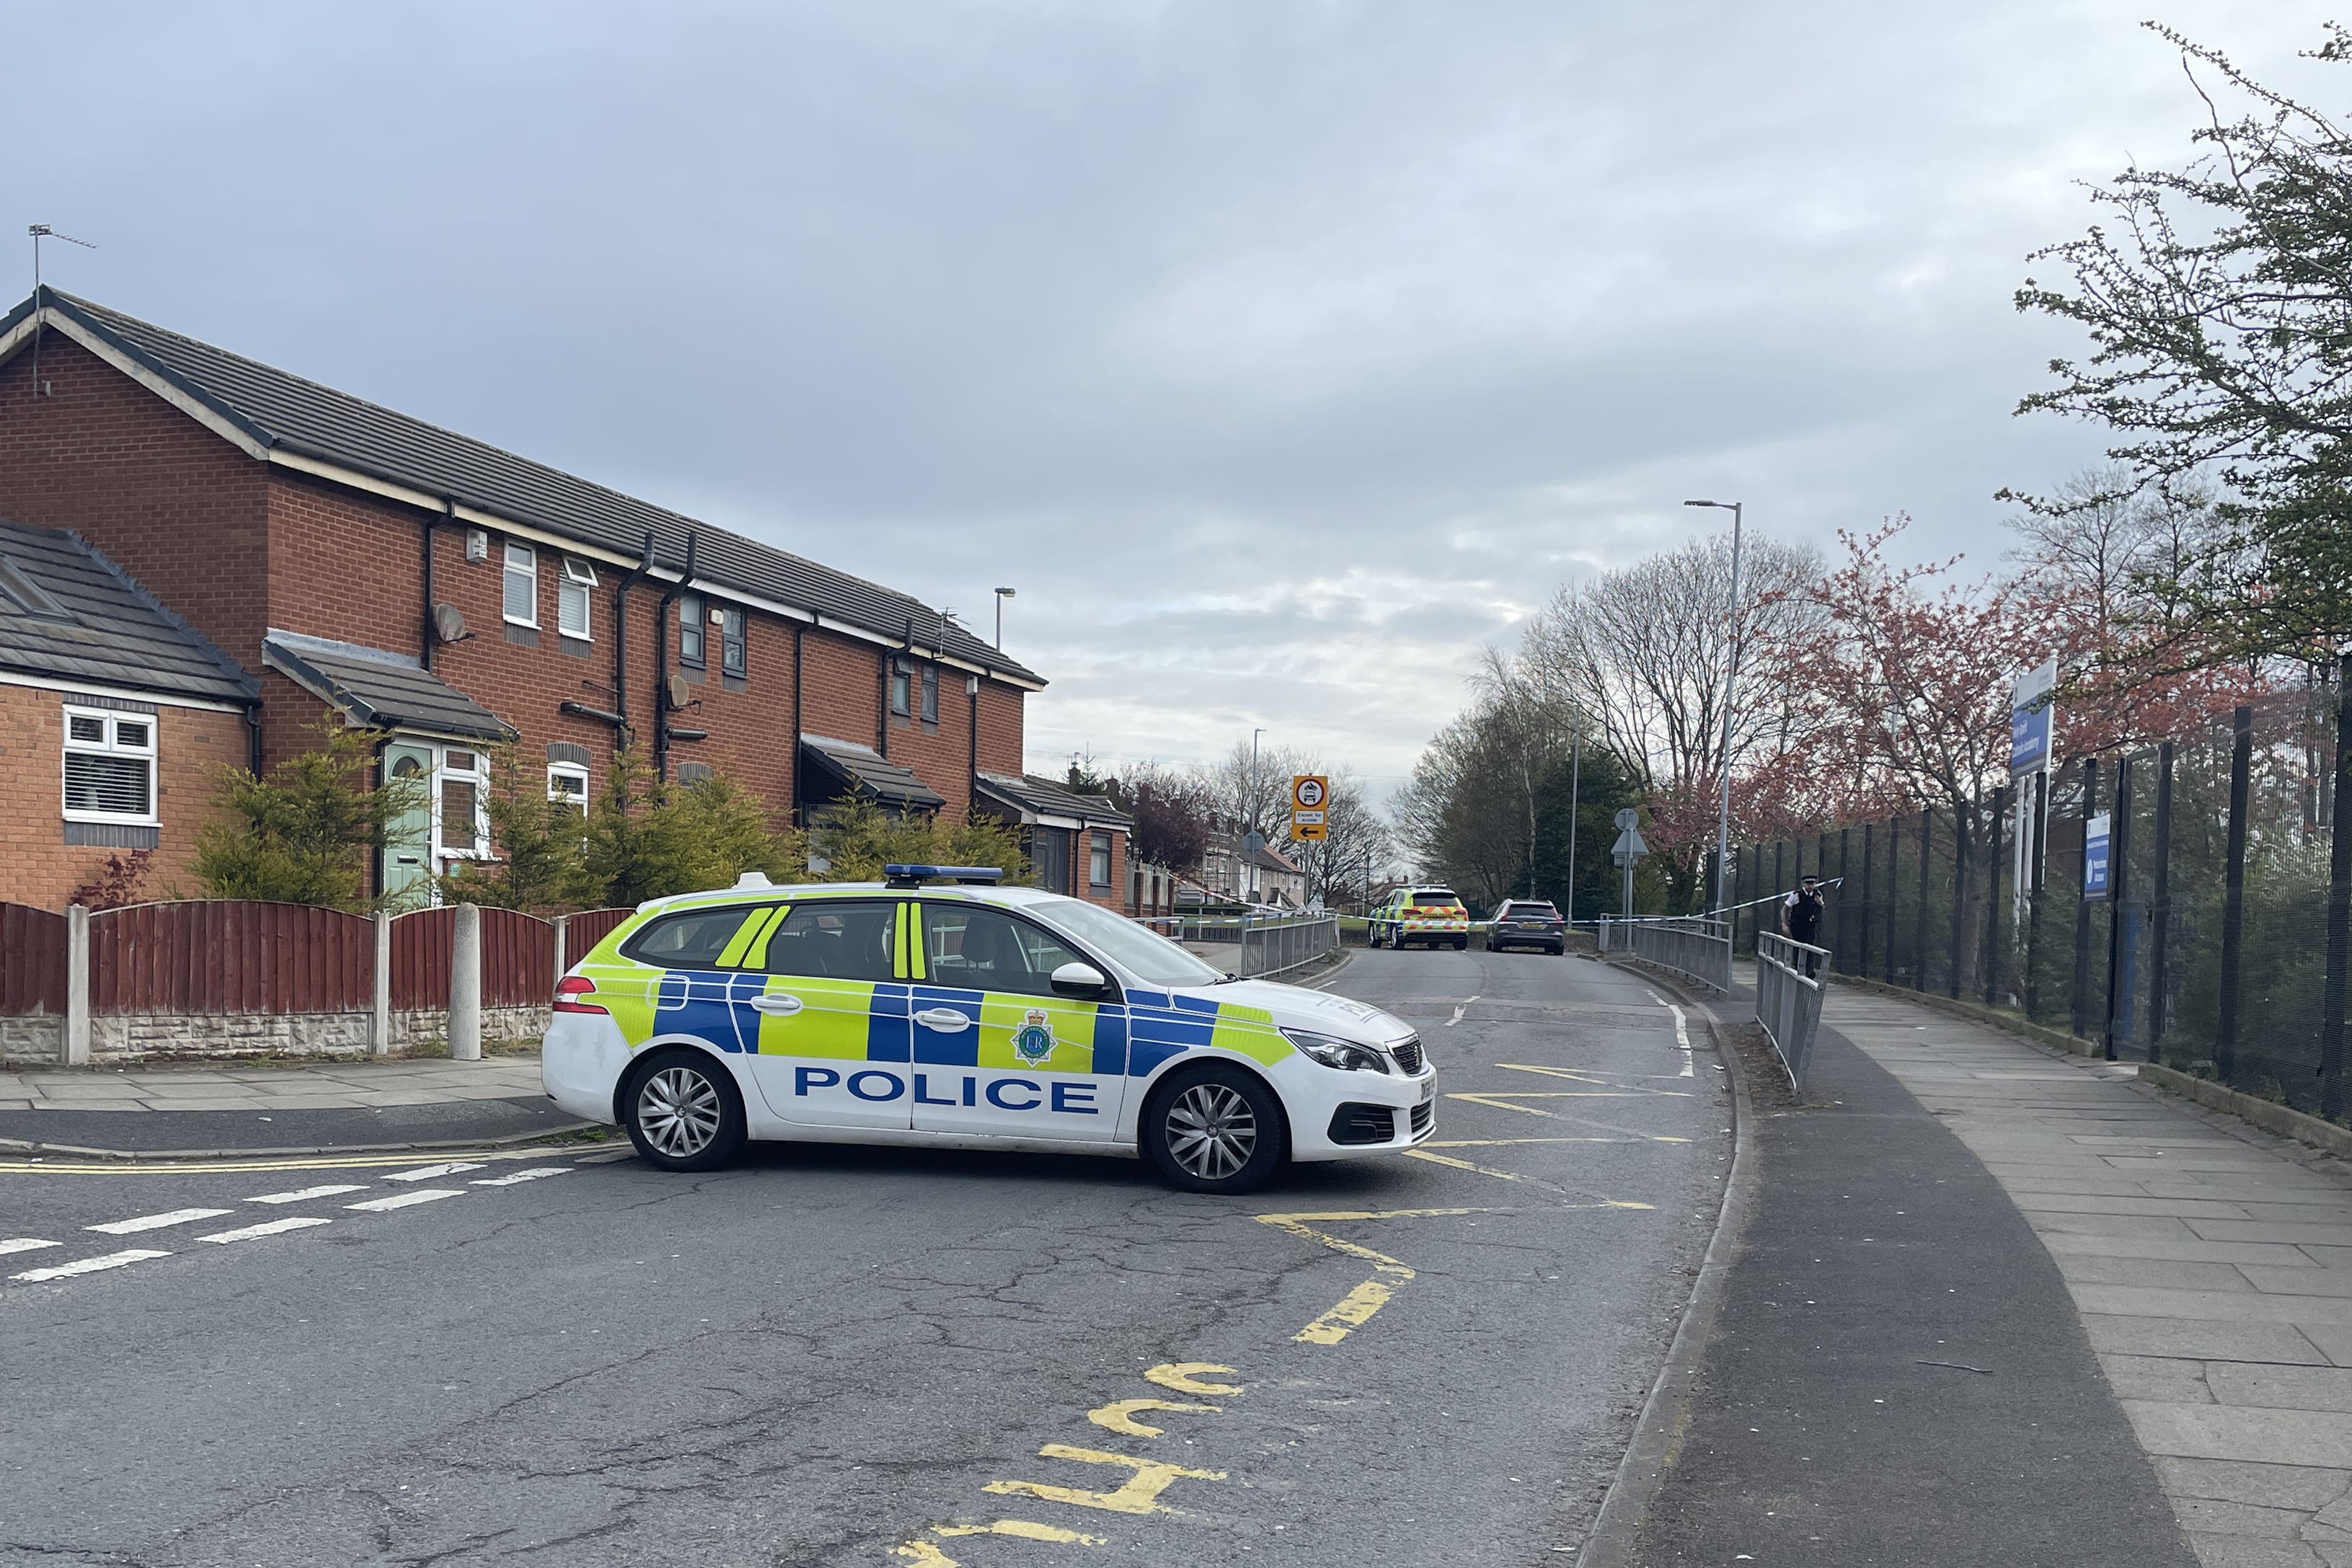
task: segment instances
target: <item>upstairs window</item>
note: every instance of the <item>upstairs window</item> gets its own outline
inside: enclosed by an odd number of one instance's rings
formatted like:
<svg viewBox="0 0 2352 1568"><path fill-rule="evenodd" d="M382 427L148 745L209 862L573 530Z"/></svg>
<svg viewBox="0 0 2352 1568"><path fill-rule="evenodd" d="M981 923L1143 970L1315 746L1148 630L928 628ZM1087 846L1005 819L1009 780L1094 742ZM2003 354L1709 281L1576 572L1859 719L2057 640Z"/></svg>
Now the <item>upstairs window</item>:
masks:
<svg viewBox="0 0 2352 1568"><path fill-rule="evenodd" d="M924 723L936 724L939 718L939 673L937 665L926 664L922 669L921 690L921 718Z"/></svg>
<svg viewBox="0 0 2352 1568"><path fill-rule="evenodd" d="M740 677L747 674L747 652L744 612L740 609L729 608L719 611L717 617L721 627L722 674Z"/></svg>
<svg viewBox="0 0 2352 1568"><path fill-rule="evenodd" d="M537 624L537 566L535 550L529 545L509 542L504 547L502 615L505 621L517 625L535 628Z"/></svg>
<svg viewBox="0 0 2352 1568"><path fill-rule="evenodd" d="M563 636L583 640L591 639L591 592L598 584L593 565L578 557L565 556L562 559L562 574L559 586L559 632Z"/></svg>
<svg viewBox="0 0 2352 1568"><path fill-rule="evenodd" d="M704 667L706 660L706 606L701 595L689 593L681 597L678 654L681 664L697 668Z"/></svg>
<svg viewBox="0 0 2352 1568"><path fill-rule="evenodd" d="M1098 830L1092 831L1089 858L1089 885L1095 889L1108 889L1111 884L1112 843L1109 831Z"/></svg>
<svg viewBox="0 0 2352 1568"><path fill-rule="evenodd" d="M153 716L69 708L65 709L63 811L68 821L146 824L155 824L156 730Z"/></svg>
<svg viewBox="0 0 2352 1568"><path fill-rule="evenodd" d="M889 710L894 716L906 716L910 714L910 688L912 671L909 661L893 658L889 681Z"/></svg>

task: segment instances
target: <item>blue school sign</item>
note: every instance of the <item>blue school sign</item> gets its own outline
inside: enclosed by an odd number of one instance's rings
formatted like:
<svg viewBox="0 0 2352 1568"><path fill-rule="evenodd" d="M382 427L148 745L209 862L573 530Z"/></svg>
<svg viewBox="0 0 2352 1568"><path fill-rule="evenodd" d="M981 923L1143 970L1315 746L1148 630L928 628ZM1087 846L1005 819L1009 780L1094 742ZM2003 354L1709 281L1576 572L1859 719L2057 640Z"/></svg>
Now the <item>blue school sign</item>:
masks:
<svg viewBox="0 0 2352 1568"><path fill-rule="evenodd" d="M2102 813L2089 819L2085 824L2084 870L2082 895L2086 901L2104 901L2109 897L2111 858L2111 820L2108 814Z"/></svg>

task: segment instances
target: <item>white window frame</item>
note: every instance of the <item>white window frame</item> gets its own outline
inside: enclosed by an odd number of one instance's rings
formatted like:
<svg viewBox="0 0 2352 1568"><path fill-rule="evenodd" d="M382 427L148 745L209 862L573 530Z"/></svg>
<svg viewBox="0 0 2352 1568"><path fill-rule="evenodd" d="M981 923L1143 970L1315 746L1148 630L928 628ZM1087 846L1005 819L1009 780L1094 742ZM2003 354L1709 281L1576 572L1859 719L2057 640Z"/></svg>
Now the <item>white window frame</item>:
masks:
<svg viewBox="0 0 2352 1568"><path fill-rule="evenodd" d="M536 629L538 601L537 551L534 546L509 539L504 545L501 589L501 616L507 623ZM509 606L508 588L518 576L529 581L529 616L517 616Z"/></svg>
<svg viewBox="0 0 2352 1568"><path fill-rule="evenodd" d="M566 555L562 558L562 573L559 579L559 635L579 641L592 641L592 591L599 585L593 565L581 558ZM575 631L568 622L570 612L576 604L579 628Z"/></svg>
<svg viewBox="0 0 2352 1568"><path fill-rule="evenodd" d="M549 800L577 804L584 817L588 810L589 798L589 769L585 765L575 763L550 763L547 768ZM576 791L567 792L557 788L559 779L577 783Z"/></svg>
<svg viewBox="0 0 2352 1568"><path fill-rule="evenodd" d="M150 713L126 714L113 710L67 705L63 709L60 762L61 809L64 821L148 826L159 826L158 802L159 715ZM147 765L147 810L142 814L78 810L68 805L65 757L75 753L142 758ZM103 741L78 741L72 737L73 721L78 717L100 724ZM118 727L123 723L144 725L148 736L144 747L123 745Z"/></svg>
<svg viewBox="0 0 2352 1568"><path fill-rule="evenodd" d="M442 746L435 747L432 807L433 853L439 861L484 860L490 856L487 800L490 784L488 756L478 747ZM444 800L446 784L452 781L469 782L475 786L474 831L470 845L451 844L445 831ZM452 753L468 754L476 764L471 770L454 768L448 761Z"/></svg>

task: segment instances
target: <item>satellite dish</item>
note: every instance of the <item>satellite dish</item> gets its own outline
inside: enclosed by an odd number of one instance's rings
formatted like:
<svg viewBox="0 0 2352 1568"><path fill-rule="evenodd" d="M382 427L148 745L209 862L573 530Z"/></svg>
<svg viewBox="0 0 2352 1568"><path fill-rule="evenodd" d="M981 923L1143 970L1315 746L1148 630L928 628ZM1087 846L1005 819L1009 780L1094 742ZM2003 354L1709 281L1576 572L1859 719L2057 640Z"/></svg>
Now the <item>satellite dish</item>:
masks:
<svg viewBox="0 0 2352 1568"><path fill-rule="evenodd" d="M460 611L453 604L443 602L435 606L433 615L436 632L439 641L444 643L453 643L464 640L467 635L466 622Z"/></svg>
<svg viewBox="0 0 2352 1568"><path fill-rule="evenodd" d="M682 674L672 674L668 681L668 698L670 707L675 710L682 710L688 707L692 698L692 687Z"/></svg>

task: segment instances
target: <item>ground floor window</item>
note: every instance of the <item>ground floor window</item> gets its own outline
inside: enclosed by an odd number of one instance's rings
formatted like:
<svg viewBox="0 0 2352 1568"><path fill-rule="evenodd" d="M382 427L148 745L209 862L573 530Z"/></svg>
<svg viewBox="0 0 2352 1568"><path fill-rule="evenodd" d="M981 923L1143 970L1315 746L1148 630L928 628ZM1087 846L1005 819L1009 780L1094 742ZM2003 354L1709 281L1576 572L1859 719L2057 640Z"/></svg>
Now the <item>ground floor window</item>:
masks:
<svg viewBox="0 0 2352 1568"><path fill-rule="evenodd" d="M584 816L589 805L589 776L587 767L579 764L559 763L548 767L548 799L552 801L561 801L575 806Z"/></svg>
<svg viewBox="0 0 2352 1568"><path fill-rule="evenodd" d="M68 706L64 711L63 810L66 821L144 824L155 823L156 720L152 715L131 715Z"/></svg>
<svg viewBox="0 0 2352 1568"><path fill-rule="evenodd" d="M1089 857L1089 883L1091 888L1108 890L1111 884L1112 846L1110 831L1098 830L1092 832Z"/></svg>

